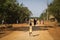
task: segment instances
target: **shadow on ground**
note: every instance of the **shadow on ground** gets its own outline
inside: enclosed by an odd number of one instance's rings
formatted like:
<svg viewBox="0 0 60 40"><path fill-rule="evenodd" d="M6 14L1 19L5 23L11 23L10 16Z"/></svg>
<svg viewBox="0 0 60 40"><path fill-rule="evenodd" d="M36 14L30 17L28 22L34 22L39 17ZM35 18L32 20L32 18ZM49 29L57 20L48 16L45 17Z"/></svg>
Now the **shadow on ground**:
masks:
<svg viewBox="0 0 60 40"><path fill-rule="evenodd" d="M9 31L29 31L29 27L14 27L12 28L8 28ZM34 31L44 30L48 30L49 27L43 27L37 26L33 26L32 29Z"/></svg>
<svg viewBox="0 0 60 40"><path fill-rule="evenodd" d="M13 27L11 28L4 28L0 29L0 38L4 37L10 34L14 31L26 31L24 32L29 31L29 27ZM49 30L47 29L51 27L45 27L47 26L44 27L34 26L32 27L33 31L38 31L45 30L43 31L47 30ZM38 35L34 35L32 36L36 36Z"/></svg>
<svg viewBox="0 0 60 40"><path fill-rule="evenodd" d="M0 30L0 38L4 37L12 33L12 31L8 31L8 29L6 28L4 28Z"/></svg>

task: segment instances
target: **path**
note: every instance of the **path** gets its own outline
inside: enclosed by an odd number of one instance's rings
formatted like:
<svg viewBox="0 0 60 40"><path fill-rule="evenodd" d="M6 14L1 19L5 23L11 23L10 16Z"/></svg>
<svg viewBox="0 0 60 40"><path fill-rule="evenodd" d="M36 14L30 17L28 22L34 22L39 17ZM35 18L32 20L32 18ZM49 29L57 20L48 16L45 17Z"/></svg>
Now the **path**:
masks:
<svg viewBox="0 0 60 40"><path fill-rule="evenodd" d="M27 30L26 32L20 31L14 31L10 34L2 38L0 38L0 40L53 40L53 39L47 30L41 30L39 31L33 31L33 33L30 37L29 34L29 32Z"/></svg>
<svg viewBox="0 0 60 40"><path fill-rule="evenodd" d="M33 31L33 32L31 36L29 36L29 31L17 31L19 30L14 31L8 35L4 37L0 38L0 40L54 40L52 36L49 34L48 30L45 30L41 29L43 30ZM38 21L38 24L35 26L40 26L38 25L43 26L43 25L42 23L41 25ZM18 24L18 26L19 26L19 25Z"/></svg>

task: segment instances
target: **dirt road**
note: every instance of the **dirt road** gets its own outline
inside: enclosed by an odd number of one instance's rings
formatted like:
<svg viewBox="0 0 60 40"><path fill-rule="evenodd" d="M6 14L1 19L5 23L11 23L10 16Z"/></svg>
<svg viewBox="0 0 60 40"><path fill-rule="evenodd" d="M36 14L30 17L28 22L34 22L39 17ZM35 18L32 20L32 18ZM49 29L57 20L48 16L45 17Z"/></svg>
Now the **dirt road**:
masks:
<svg viewBox="0 0 60 40"><path fill-rule="evenodd" d="M41 30L39 31L33 31L32 35L30 37L29 35L29 31L14 31L8 35L2 38L0 38L0 40L53 40L53 37L49 34L48 30Z"/></svg>
<svg viewBox="0 0 60 40"><path fill-rule="evenodd" d="M1 38L0 39L1 40L54 40L52 36L50 34L48 30L43 29L41 30L40 28L39 30L33 31L31 36L29 35L29 31L23 31L15 30L11 32L13 33L9 33L11 34L5 36ZM40 24L39 21L38 21L37 25L34 26L40 26L38 25L43 26L44 26L44 24ZM20 24L16 25L13 26L20 27Z"/></svg>

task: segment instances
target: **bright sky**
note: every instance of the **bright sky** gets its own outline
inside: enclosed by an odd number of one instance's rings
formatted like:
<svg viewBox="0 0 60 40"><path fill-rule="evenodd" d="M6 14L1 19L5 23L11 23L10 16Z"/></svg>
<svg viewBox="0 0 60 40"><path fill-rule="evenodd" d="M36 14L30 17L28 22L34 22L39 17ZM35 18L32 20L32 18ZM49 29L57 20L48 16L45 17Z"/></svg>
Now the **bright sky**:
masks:
<svg viewBox="0 0 60 40"><path fill-rule="evenodd" d="M21 4L22 2L24 5L25 6L29 8L29 9L33 14L34 15L30 15L34 17L39 17L42 12L47 8L47 0L19 0L17 1ZM51 3L52 1L53 0L48 0L48 3Z"/></svg>

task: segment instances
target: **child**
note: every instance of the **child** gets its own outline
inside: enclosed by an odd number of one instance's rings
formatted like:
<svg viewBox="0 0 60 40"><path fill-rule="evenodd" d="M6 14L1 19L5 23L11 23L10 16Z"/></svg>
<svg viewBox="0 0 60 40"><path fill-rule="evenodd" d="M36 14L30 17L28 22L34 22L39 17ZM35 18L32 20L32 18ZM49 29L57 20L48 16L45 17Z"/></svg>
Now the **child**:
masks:
<svg viewBox="0 0 60 40"><path fill-rule="evenodd" d="M29 35L33 34L32 33L32 22L30 21L29 31Z"/></svg>

